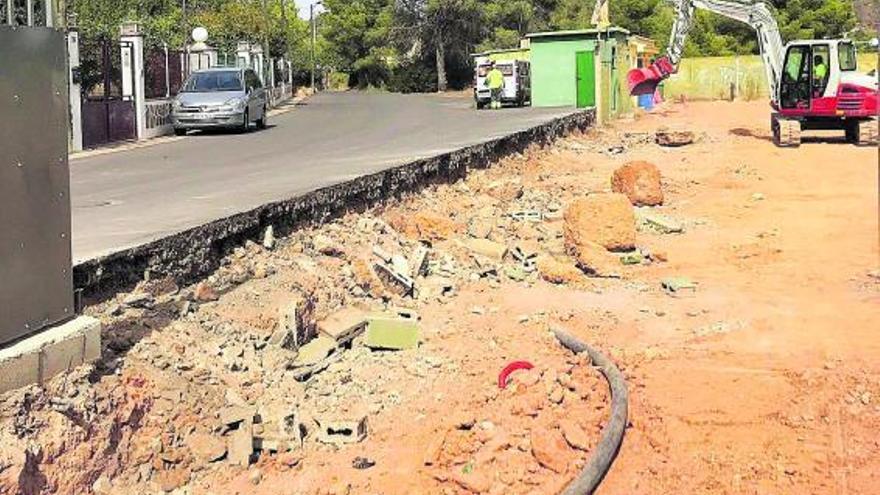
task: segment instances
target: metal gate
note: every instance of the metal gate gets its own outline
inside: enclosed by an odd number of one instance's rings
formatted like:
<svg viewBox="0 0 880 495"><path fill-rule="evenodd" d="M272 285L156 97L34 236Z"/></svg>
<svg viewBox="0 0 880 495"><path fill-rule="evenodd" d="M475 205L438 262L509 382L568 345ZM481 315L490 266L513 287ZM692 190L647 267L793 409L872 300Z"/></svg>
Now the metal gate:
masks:
<svg viewBox="0 0 880 495"><path fill-rule="evenodd" d="M69 176L67 158L68 104L67 52L64 34L52 28L23 26L11 27L0 25L0 114L4 121L0 128L0 346L74 316L71 266Z"/></svg>
<svg viewBox="0 0 880 495"><path fill-rule="evenodd" d="M134 45L130 42L109 40L105 38L94 40L80 38L81 103L83 148L93 148L109 143L136 138L136 108L131 83L134 79Z"/></svg>

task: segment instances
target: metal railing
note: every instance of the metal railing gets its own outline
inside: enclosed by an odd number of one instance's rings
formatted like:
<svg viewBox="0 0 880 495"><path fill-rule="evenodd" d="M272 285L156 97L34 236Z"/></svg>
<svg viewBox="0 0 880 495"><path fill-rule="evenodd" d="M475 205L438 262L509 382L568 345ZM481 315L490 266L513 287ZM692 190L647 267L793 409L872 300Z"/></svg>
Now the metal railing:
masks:
<svg viewBox="0 0 880 495"><path fill-rule="evenodd" d="M2 7L2 16L0 16L0 25L19 26L26 26L33 27L37 26L54 27L54 0L46 0L38 3L33 0L26 0L23 9L16 5L16 0L0 0L0 7Z"/></svg>

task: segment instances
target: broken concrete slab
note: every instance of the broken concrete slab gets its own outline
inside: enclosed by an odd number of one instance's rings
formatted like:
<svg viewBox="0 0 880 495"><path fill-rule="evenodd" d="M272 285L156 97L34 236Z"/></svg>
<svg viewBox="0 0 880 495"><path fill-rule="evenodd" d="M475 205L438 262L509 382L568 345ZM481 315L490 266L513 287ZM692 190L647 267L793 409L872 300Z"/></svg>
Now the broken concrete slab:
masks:
<svg viewBox="0 0 880 495"><path fill-rule="evenodd" d="M410 261L412 268L412 276L415 278L428 275L430 259L429 260L430 250L425 246L420 244L413 253Z"/></svg>
<svg viewBox="0 0 880 495"><path fill-rule="evenodd" d="M347 416L333 415L316 418L318 426L317 438L319 442L336 445L340 445L358 443L362 441L366 438L368 429L366 415L357 414Z"/></svg>
<svg viewBox="0 0 880 495"><path fill-rule="evenodd" d="M503 261L503 259L508 250L507 246L487 239L482 239L472 238L464 241L464 246L473 253L487 258L494 261Z"/></svg>
<svg viewBox="0 0 880 495"><path fill-rule="evenodd" d="M403 350L418 347L420 340L420 330L416 319L408 318L397 318L392 316L374 315L369 318L364 345L372 349L395 350Z"/></svg>
<svg viewBox="0 0 880 495"><path fill-rule="evenodd" d="M232 431L227 438L227 457L230 464L245 467L249 466L253 456L254 448L253 423L247 422L242 424L238 429Z"/></svg>
<svg viewBox="0 0 880 495"><path fill-rule="evenodd" d="M293 364L294 367L307 367L316 365L325 359L337 349L337 342L333 338L323 335L321 335L299 348L299 353Z"/></svg>
<svg viewBox="0 0 880 495"><path fill-rule="evenodd" d="M414 280L407 274L399 272L391 266L384 263L375 263L374 270L387 289L403 297L405 297L412 294L415 286Z"/></svg>
<svg viewBox="0 0 880 495"><path fill-rule="evenodd" d="M667 216L656 213L645 211L639 208L637 215L641 229L640 230L648 229L663 234L683 233L684 229L681 223Z"/></svg>
<svg viewBox="0 0 880 495"><path fill-rule="evenodd" d="M338 345L346 345L365 331L367 324L366 314L361 310L354 308L344 308L327 317L326 319L318 323L318 331L322 334L335 340Z"/></svg>
<svg viewBox="0 0 880 495"><path fill-rule="evenodd" d="M697 287L696 283L685 277L669 277L661 281L661 285L663 289L671 293L677 293L685 290L696 291Z"/></svg>

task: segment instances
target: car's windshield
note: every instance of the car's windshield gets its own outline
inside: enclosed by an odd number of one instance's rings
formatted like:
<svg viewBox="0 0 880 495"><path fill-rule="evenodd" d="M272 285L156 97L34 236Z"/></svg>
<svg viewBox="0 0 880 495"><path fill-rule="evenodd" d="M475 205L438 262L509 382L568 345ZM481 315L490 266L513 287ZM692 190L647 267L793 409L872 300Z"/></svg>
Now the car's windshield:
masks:
<svg viewBox="0 0 880 495"><path fill-rule="evenodd" d="M198 72L191 75L184 86L183 92L209 92L232 91L238 91L242 90L242 83L239 71L211 71L209 72Z"/></svg>

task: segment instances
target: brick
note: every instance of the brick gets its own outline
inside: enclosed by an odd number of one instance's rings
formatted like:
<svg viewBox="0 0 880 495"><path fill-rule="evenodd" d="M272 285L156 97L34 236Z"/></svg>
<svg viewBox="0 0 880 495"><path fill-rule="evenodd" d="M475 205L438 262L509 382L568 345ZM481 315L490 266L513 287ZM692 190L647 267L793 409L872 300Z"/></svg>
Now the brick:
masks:
<svg viewBox="0 0 880 495"><path fill-rule="evenodd" d="M335 340L340 345L347 344L365 331L367 323L365 315L362 311L355 308L344 308L332 314L326 319L318 323L318 332Z"/></svg>
<svg viewBox="0 0 880 495"><path fill-rule="evenodd" d="M317 440L323 443L338 445L358 443L364 440L367 434L367 417L364 415L353 415L348 417L330 416L318 418L318 431Z"/></svg>
<svg viewBox="0 0 880 495"><path fill-rule="evenodd" d="M365 340L365 345L370 348L375 349L401 350L410 349L418 346L420 339L420 332L418 324L415 319L410 319L387 317L371 317L368 325Z"/></svg>

